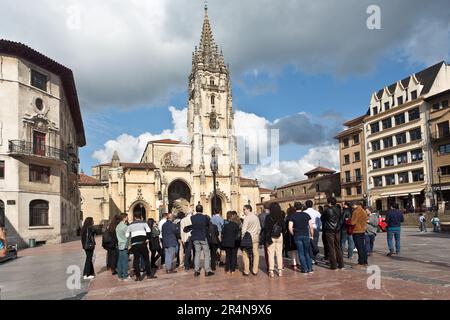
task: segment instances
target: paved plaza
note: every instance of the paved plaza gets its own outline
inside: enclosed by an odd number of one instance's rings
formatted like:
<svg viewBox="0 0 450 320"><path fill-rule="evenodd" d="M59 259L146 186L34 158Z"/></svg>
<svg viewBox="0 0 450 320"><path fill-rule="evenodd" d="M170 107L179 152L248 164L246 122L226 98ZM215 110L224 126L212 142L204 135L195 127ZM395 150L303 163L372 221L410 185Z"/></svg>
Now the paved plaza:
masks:
<svg viewBox="0 0 450 320"><path fill-rule="evenodd" d="M402 256L386 257L386 233L378 234L375 245L375 252L369 259L370 265L378 265L381 271L381 289L368 289L367 282L369 275L365 269L354 268L355 262L346 260L346 270L332 271L325 266L316 266L314 274L306 276L287 267L282 278L268 278L262 258L260 262L260 272L258 276L243 277L239 272L232 276L225 274L223 269L219 268L213 277L205 278L203 274L198 278L194 278L193 271L185 272L181 270L175 274L167 274L162 270L157 271L158 279L152 280L121 282L104 269L106 252L101 248L97 247L95 263L97 278L91 281L82 281L80 289L72 290L67 289L67 267L73 264L83 266L85 253L80 250L80 241L23 250L19 253L20 259L0 265L1 299L86 299L90 300L103 299L229 299L233 300L256 299L339 299L450 299L450 234L420 233L414 228L404 228L402 232Z"/></svg>

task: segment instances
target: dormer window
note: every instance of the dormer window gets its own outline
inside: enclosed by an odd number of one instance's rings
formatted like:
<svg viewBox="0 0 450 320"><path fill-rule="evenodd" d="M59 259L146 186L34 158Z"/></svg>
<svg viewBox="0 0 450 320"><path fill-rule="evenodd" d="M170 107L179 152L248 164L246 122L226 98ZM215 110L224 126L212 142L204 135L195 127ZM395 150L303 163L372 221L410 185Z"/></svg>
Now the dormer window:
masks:
<svg viewBox="0 0 450 320"><path fill-rule="evenodd" d="M372 109L372 113L373 115L377 115L378 113L378 107L373 107Z"/></svg>
<svg viewBox="0 0 450 320"><path fill-rule="evenodd" d="M411 100L413 100L417 99L417 90L415 90L411 92Z"/></svg>
<svg viewBox="0 0 450 320"><path fill-rule="evenodd" d="M401 96L397 97L397 99L398 105L402 105L403 103L403 96Z"/></svg>
<svg viewBox="0 0 450 320"><path fill-rule="evenodd" d="M385 111L386 111L390 109L390 103L389 102L385 102L384 105L384 107Z"/></svg>

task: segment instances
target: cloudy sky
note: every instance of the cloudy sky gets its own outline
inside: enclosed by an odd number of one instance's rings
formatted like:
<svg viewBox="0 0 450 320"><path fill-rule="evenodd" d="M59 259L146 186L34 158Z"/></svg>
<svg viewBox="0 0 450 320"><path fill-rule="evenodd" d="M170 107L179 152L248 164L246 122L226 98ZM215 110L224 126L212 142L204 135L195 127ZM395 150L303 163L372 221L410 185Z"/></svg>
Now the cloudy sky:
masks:
<svg viewBox="0 0 450 320"><path fill-rule="evenodd" d="M209 15L216 43L223 48L225 59L231 69L237 132L250 132L263 128L280 130L280 162L278 170L264 164L244 167L247 177L258 177L268 188L305 177L304 172L319 164L338 169L337 150L333 136L340 129L342 121L364 114L367 108L371 92L441 60L449 61L450 23L450 3L446 0L423 1L419 0L372 1L358 0L226 0L209 0ZM87 174L93 164L108 161L116 148L123 161L138 161L147 140L166 137L181 139L185 138L186 96L187 78L190 72L192 51L199 41L203 17L203 1L199 0L22 0L20 7L15 0L0 0L1 11L9 13L0 19L0 38L22 42L72 69L76 79L88 144L81 152L81 166ZM381 29L367 29L367 7L377 4L381 10Z"/></svg>

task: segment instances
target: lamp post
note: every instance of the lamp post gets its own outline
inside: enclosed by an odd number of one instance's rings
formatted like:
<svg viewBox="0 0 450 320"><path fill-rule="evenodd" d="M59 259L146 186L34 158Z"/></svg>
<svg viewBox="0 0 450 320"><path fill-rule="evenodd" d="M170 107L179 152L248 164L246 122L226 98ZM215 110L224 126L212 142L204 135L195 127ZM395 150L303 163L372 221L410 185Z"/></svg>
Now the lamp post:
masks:
<svg viewBox="0 0 450 320"><path fill-rule="evenodd" d="M213 150L211 154L211 161L210 166L213 176L213 210L212 215L214 214L217 209L216 204L216 197L217 199L216 192L216 174L218 170L218 164L215 152L215 150Z"/></svg>

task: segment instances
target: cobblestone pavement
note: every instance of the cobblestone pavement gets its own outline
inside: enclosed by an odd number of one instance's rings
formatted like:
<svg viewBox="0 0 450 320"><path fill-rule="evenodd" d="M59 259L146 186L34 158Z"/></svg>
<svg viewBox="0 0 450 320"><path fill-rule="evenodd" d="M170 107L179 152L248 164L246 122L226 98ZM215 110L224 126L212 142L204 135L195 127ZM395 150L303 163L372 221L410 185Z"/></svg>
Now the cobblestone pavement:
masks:
<svg viewBox="0 0 450 320"><path fill-rule="evenodd" d="M307 276L286 268L283 277L268 278L262 257L258 276L243 277L239 272L232 276L224 274L223 268L219 268L214 276L205 279L204 275L194 279L193 271L185 272L180 269L178 273L168 275L161 270L157 271L158 279L140 281L121 282L105 270L105 251L98 246L95 256L96 279L90 282L82 281L79 289L71 290L67 288L66 283L69 276L66 272L69 265L76 265L82 268L84 261L84 252L80 249L80 241L23 250L19 252L19 259L5 263L0 265L0 286L2 299L161 299L228 299L232 300L255 299L436 299L450 299L450 235L429 233L419 233L416 229L402 228L402 256L386 257L386 234L378 234L375 244L375 252L369 259L370 265L378 265L381 271L381 289L370 290L367 286L368 274L365 269L354 268L354 261L346 260L346 270L331 271L324 265L316 265L314 274ZM286 265L291 261L285 259Z"/></svg>

